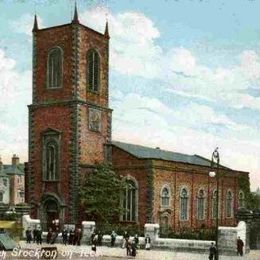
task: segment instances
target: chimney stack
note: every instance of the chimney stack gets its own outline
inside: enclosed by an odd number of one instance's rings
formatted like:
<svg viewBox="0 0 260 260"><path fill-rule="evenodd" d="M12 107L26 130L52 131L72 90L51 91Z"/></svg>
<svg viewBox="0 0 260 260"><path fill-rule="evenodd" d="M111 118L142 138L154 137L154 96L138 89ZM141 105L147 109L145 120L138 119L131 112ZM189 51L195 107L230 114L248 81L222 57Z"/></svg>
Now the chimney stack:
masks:
<svg viewBox="0 0 260 260"><path fill-rule="evenodd" d="M12 158L12 165L18 166L17 165L19 164L19 158L15 153Z"/></svg>

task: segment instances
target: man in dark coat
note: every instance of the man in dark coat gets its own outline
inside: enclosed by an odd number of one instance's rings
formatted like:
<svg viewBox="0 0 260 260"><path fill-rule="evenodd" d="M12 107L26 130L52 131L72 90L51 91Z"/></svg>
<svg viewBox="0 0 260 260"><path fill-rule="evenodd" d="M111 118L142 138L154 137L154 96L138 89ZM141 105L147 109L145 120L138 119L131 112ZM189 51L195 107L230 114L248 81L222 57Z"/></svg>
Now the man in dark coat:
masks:
<svg viewBox="0 0 260 260"><path fill-rule="evenodd" d="M69 235L69 244L72 245L73 245L74 241L75 233L75 231L71 229Z"/></svg>
<svg viewBox="0 0 260 260"><path fill-rule="evenodd" d="M213 260L214 259L215 260L216 258L217 251L216 247L212 241L210 248L209 249L209 260Z"/></svg>
<svg viewBox="0 0 260 260"><path fill-rule="evenodd" d="M101 232L102 231L98 231L98 245L101 246L102 246L102 242L103 236Z"/></svg>
<svg viewBox="0 0 260 260"><path fill-rule="evenodd" d="M35 243L37 238L37 233L38 231L36 227L33 229L33 243Z"/></svg>
<svg viewBox="0 0 260 260"><path fill-rule="evenodd" d="M111 247L114 247L116 239L116 232L113 230L111 234Z"/></svg>
<svg viewBox="0 0 260 260"><path fill-rule="evenodd" d="M130 236L129 235L127 231L125 231L123 235L123 243L122 248L124 248L128 242Z"/></svg>
<svg viewBox="0 0 260 260"><path fill-rule="evenodd" d="M63 244L66 245L67 245L68 235L68 230L64 228L62 232Z"/></svg>
<svg viewBox="0 0 260 260"><path fill-rule="evenodd" d="M37 231L36 236L36 243L41 245L42 243L42 231L40 227Z"/></svg>
<svg viewBox="0 0 260 260"><path fill-rule="evenodd" d="M244 244L241 238L239 237L238 236L237 243L237 253L238 255L243 256L243 248Z"/></svg>
<svg viewBox="0 0 260 260"><path fill-rule="evenodd" d="M53 228L49 228L46 239L47 244L50 244L52 236L52 232L53 234L52 229Z"/></svg>
<svg viewBox="0 0 260 260"><path fill-rule="evenodd" d="M26 231L26 241L27 243L31 243L32 237L31 231L29 227Z"/></svg>

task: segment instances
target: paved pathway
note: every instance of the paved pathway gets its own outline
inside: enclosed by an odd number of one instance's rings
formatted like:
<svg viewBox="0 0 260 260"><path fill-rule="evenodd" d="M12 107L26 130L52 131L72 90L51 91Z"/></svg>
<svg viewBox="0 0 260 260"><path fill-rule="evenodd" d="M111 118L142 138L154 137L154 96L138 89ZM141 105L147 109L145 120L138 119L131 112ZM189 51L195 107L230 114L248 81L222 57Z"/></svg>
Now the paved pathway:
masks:
<svg viewBox="0 0 260 260"><path fill-rule="evenodd" d="M60 244L56 244L58 251L58 259L71 259L75 260L80 259L100 259L105 260L120 259L133 259L133 257L126 257L126 249L116 248L112 248L104 246L97 248L97 252L95 256L93 256L90 246L82 245L84 246L70 246L72 245L65 246ZM138 253L135 259L153 260L204 260L202 259L208 260L208 254L199 254L189 253L170 251L165 251L153 250L149 251L143 250L138 250ZM20 244L21 248L21 251L17 250L14 252L9 252L6 259L40 259L35 251L40 249L41 247L34 244L27 244L22 241ZM230 256L220 256L219 259L222 260L237 260L241 259L250 260L260 260L260 250L256 251L251 251L250 254L244 257ZM44 244L43 243L42 247L50 245Z"/></svg>

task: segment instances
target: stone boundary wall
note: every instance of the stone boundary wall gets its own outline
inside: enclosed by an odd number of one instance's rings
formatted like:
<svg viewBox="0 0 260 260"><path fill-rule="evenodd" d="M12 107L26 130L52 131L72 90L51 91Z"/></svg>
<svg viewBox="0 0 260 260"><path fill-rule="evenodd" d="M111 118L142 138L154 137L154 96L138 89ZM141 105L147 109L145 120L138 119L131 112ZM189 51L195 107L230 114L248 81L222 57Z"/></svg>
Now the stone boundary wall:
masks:
<svg viewBox="0 0 260 260"><path fill-rule="evenodd" d="M172 250L176 251L187 252L208 253L210 245L213 241L196 240L163 238L159 238L159 224L145 224L144 231L145 236L149 235L151 239L151 248L155 249L166 250ZM219 227L219 251L220 255L237 255L237 250L236 245L237 237L240 236L246 246L247 242L248 244L246 233L246 224L244 221L240 221L237 227ZM91 221L82 221L82 239L81 244L90 244L91 235L95 228L95 222ZM25 231L29 226L32 231L36 226L36 228L40 227L40 219L31 219L29 215L23 215L23 235L25 238ZM102 245L110 245L111 239L110 234L108 235L103 235ZM123 244L123 236L116 236L115 246L120 248ZM145 244L145 237L139 237L139 242L140 248L144 248ZM56 242L62 242L61 233L60 232ZM46 239L47 232L43 232L43 239ZM244 252L248 254L248 252L244 246ZM133 237L130 237L130 240L133 240Z"/></svg>
<svg viewBox="0 0 260 260"><path fill-rule="evenodd" d="M30 230L32 230L36 227L37 228L41 227L41 224L39 219L33 219L28 215L23 215L22 219L23 233L23 238L27 237L26 236L25 233L28 228L30 228Z"/></svg>
<svg viewBox="0 0 260 260"><path fill-rule="evenodd" d="M219 227L219 239L218 241L219 253L225 255L237 255L237 239L239 235L241 239L242 239L244 243L244 247L243 249L244 253L249 253L249 250L247 250L248 240L247 242L246 229L247 229L246 224L244 221L240 221L237 227Z"/></svg>

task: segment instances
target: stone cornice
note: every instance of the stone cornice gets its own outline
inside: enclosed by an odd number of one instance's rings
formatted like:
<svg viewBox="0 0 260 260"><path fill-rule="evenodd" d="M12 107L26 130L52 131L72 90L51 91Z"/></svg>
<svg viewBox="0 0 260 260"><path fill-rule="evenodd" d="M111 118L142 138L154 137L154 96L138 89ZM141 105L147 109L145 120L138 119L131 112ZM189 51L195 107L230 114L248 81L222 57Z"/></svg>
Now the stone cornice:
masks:
<svg viewBox="0 0 260 260"><path fill-rule="evenodd" d="M71 100L57 101L53 101L38 103L36 103L28 105L28 109L41 107L58 106L73 105L78 104L82 105L86 105L90 106L104 110L110 111L112 112L113 110L109 108L102 106L97 105L91 102L78 99L76 100Z"/></svg>

